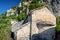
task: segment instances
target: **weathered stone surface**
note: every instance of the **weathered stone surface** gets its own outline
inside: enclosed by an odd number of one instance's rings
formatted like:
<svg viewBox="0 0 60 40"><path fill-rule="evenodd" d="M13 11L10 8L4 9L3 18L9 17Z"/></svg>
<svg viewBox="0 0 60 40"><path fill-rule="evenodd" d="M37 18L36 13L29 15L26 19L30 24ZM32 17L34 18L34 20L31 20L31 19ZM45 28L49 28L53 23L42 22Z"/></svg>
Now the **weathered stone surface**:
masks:
<svg viewBox="0 0 60 40"><path fill-rule="evenodd" d="M32 23L34 23L35 22L37 28L38 28L38 36L37 36L39 38L39 40L41 39L41 40L54 40L55 36L56 19L55 16L52 14L52 12L49 11L46 7L41 9L39 9L32 11ZM48 25L49 23L54 25ZM45 23L40 21L45 21ZM33 36L37 34L33 34ZM34 27L33 24L32 27ZM37 38L36 40L38 40ZM34 38L34 37L31 37ZM35 39L32 39L35 40ZM48 23L47 22L48 22ZM51 23L50 22L51 22ZM38 23L38 24L37 23Z"/></svg>
<svg viewBox="0 0 60 40"><path fill-rule="evenodd" d="M28 25L24 25L24 27L17 31L17 40L21 40L19 39L24 40L22 39L26 40L25 39L24 37L29 35L30 33L30 26L29 28L30 24L26 24ZM22 37L24 38L21 38Z"/></svg>
<svg viewBox="0 0 60 40"><path fill-rule="evenodd" d="M29 38L30 36L29 35L30 35L30 27L32 27L31 30L32 31L31 34L32 36L31 37L32 37L32 40L53 40L55 35L56 19L55 16L52 14L52 12L49 11L46 7L42 8L42 9L36 9L36 10L34 10L31 12L32 13L32 25L30 24L30 22L26 23L26 24L22 25L22 28L21 29L19 29L16 31L17 33L16 33L17 40L29 40ZM52 26L51 24L53 24ZM49 24L50 23L50 24ZM30 25L31 25L31 26Z"/></svg>
<svg viewBox="0 0 60 40"><path fill-rule="evenodd" d="M51 12L45 7L41 9L39 9L32 11L32 21L35 22L39 20L52 22L54 24L56 24L56 19L52 12Z"/></svg>
<svg viewBox="0 0 60 40"><path fill-rule="evenodd" d="M17 31L17 40L21 40L19 39L23 40L27 40L26 39L28 40L29 39L30 31L30 23L27 23L27 25L24 25L24 27ZM37 34L38 32L38 30L36 26L34 24L34 27L32 27L32 34ZM22 38L21 39L21 37L22 37Z"/></svg>

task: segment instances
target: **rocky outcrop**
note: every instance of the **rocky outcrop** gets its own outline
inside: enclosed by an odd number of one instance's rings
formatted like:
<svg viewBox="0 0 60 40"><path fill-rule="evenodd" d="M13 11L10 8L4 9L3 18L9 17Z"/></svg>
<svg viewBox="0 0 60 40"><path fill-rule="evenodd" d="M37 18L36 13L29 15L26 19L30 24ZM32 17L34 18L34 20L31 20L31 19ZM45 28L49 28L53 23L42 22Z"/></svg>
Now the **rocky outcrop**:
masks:
<svg viewBox="0 0 60 40"><path fill-rule="evenodd" d="M41 39L41 40L54 40L55 36L56 19L55 16L53 15L53 13L48 10L45 6L44 8L40 9L39 8L35 10L32 10L32 25L35 22L36 26L38 28L38 34L33 34L32 39L35 40L36 37L36 40L40 40ZM37 39L36 36L37 36ZM52 24L53 24L53 25ZM33 26L32 26L33 27ZM38 35L38 36L37 35ZM38 39L39 38L39 39Z"/></svg>
<svg viewBox="0 0 60 40"><path fill-rule="evenodd" d="M39 8L35 10L32 10L32 21L35 22L39 20L48 21L54 23L52 24L56 24L56 19L53 13L49 11L46 7L41 8L43 9L39 9Z"/></svg>
<svg viewBox="0 0 60 40"><path fill-rule="evenodd" d="M53 40L55 36L54 32L55 34L56 21L56 19L54 15L51 13L53 12L51 12L45 7L42 8L40 10L40 8L32 10L31 13L32 15L29 16L28 19L30 18L30 21L20 26L19 29L18 29L12 32L16 33L15 34L15 36L16 40L29 40L31 36L31 39L34 40L41 40L39 39L44 40Z"/></svg>
<svg viewBox="0 0 60 40"><path fill-rule="evenodd" d="M60 0L48 0L48 6L50 4L51 7L54 14L54 15L59 16L60 16Z"/></svg>

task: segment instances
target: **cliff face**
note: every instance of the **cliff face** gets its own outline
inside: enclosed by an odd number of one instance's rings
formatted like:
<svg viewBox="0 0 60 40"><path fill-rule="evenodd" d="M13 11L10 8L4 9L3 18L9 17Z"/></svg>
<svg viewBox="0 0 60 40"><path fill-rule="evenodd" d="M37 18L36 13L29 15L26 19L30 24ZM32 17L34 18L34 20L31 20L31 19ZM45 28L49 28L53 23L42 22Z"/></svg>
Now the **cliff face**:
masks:
<svg viewBox="0 0 60 40"><path fill-rule="evenodd" d="M60 0L48 0L48 3L53 7L51 7L53 12L56 16L60 16Z"/></svg>

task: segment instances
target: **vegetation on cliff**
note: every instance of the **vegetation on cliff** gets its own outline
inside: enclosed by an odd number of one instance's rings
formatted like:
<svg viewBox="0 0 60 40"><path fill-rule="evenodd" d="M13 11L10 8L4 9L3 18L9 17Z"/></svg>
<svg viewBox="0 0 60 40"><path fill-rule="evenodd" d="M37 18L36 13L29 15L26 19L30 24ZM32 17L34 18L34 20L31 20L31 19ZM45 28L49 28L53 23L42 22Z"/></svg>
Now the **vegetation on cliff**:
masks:
<svg viewBox="0 0 60 40"><path fill-rule="evenodd" d="M56 18L56 30L59 31L60 31L60 17L58 15Z"/></svg>
<svg viewBox="0 0 60 40"><path fill-rule="evenodd" d="M30 4L29 9L32 10L36 8L42 7L47 5L43 2L44 3L39 3L39 1L37 0L33 0Z"/></svg>
<svg viewBox="0 0 60 40"><path fill-rule="evenodd" d="M6 18L6 20L4 16L3 16L1 17L0 18L1 18L0 21L0 40L11 40L11 31L10 33L11 24L9 20L9 19Z"/></svg>
<svg viewBox="0 0 60 40"><path fill-rule="evenodd" d="M11 26L12 26L10 22L10 19L13 19L13 20L18 20L18 21L21 21L24 20L26 17L27 16L27 13L26 14L27 6L24 6L24 7L22 6L22 7L17 7L16 5L15 7L12 7L12 9L16 10L15 14L14 15L11 15L7 17L6 14L7 14L7 12L4 13L0 16L0 40L11 40ZM29 8L29 10L32 10L39 7L42 7L46 5L45 3L39 3L39 1L38 0L32 0L32 2L30 3L28 8ZM22 13L19 13L19 15L18 16L16 16L16 12L22 10ZM29 0L26 0L28 2ZM17 8L19 8L19 10ZM24 8L26 8L25 10ZM25 0L24 0L25 1ZM23 9L24 9L24 10Z"/></svg>

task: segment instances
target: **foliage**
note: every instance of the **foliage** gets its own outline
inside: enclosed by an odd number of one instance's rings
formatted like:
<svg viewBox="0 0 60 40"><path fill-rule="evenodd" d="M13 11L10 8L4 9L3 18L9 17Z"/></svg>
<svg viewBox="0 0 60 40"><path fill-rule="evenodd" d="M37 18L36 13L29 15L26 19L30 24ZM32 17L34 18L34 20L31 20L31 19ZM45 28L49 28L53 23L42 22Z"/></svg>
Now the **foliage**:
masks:
<svg viewBox="0 0 60 40"><path fill-rule="evenodd" d="M0 40L12 40L11 37L11 35L10 28L6 28L8 29L4 29L0 30Z"/></svg>
<svg viewBox="0 0 60 40"><path fill-rule="evenodd" d="M39 0L32 0L32 2L30 4L29 9L32 10L36 8L42 7L46 5L45 3L39 3Z"/></svg>
<svg viewBox="0 0 60 40"><path fill-rule="evenodd" d="M11 24L9 20L7 19L3 19L3 17L0 21L0 40L11 40L11 34L10 30ZM8 38L8 36L9 36L9 37Z"/></svg>
<svg viewBox="0 0 60 40"><path fill-rule="evenodd" d="M35 3L33 4L38 3L39 0L32 0L32 3Z"/></svg>
<svg viewBox="0 0 60 40"><path fill-rule="evenodd" d="M47 2L49 0L43 0L43 2Z"/></svg>
<svg viewBox="0 0 60 40"><path fill-rule="evenodd" d="M21 13L18 17L18 21L24 20L26 17L27 16L26 13Z"/></svg>
<svg viewBox="0 0 60 40"><path fill-rule="evenodd" d="M41 4L36 4L36 8L45 6L47 4L43 3Z"/></svg>
<svg viewBox="0 0 60 40"><path fill-rule="evenodd" d="M31 3L29 7L30 10L32 10L36 8L42 7L46 5L45 3L39 4L40 3L33 4Z"/></svg>
<svg viewBox="0 0 60 40"><path fill-rule="evenodd" d="M21 0L24 1L28 2L30 0Z"/></svg>
<svg viewBox="0 0 60 40"><path fill-rule="evenodd" d="M59 31L60 31L60 17L57 16L56 19L56 30Z"/></svg>
<svg viewBox="0 0 60 40"><path fill-rule="evenodd" d="M7 18L6 15L7 14L3 14L1 15L3 19Z"/></svg>
<svg viewBox="0 0 60 40"><path fill-rule="evenodd" d="M8 17L10 19L17 20L17 16L15 14Z"/></svg>
<svg viewBox="0 0 60 40"><path fill-rule="evenodd" d="M13 10L16 10L17 8L17 6L12 7Z"/></svg>

